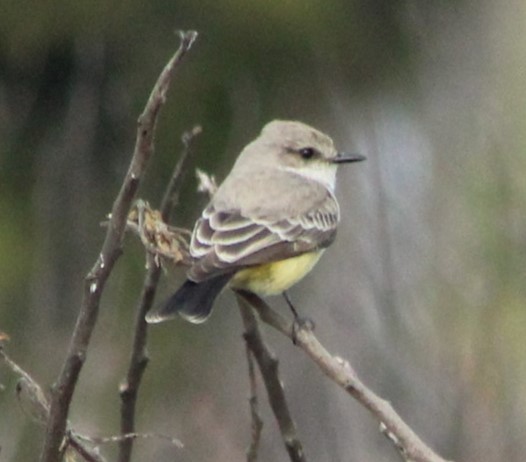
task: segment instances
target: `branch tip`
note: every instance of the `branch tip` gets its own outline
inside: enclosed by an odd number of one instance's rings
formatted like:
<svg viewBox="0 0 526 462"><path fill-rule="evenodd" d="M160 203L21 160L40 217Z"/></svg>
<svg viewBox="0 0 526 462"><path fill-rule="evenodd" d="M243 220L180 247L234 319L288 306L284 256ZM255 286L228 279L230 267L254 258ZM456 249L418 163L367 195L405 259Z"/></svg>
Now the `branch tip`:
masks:
<svg viewBox="0 0 526 462"><path fill-rule="evenodd" d="M183 31L185 30L176 30L176 33L179 35L181 43L181 47L186 51L190 49L199 35L197 31L193 30Z"/></svg>

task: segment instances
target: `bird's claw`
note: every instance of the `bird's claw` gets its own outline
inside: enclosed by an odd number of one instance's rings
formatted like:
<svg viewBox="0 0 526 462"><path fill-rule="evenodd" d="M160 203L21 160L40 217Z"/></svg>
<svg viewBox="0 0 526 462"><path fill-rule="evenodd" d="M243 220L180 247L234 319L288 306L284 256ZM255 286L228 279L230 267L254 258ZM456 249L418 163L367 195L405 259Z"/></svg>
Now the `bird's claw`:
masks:
<svg viewBox="0 0 526 462"><path fill-rule="evenodd" d="M302 317L296 316L292 324L292 330L291 334L292 340L294 345L297 345L298 335L300 331L312 331L315 329L315 325L314 321L310 318L306 317Z"/></svg>

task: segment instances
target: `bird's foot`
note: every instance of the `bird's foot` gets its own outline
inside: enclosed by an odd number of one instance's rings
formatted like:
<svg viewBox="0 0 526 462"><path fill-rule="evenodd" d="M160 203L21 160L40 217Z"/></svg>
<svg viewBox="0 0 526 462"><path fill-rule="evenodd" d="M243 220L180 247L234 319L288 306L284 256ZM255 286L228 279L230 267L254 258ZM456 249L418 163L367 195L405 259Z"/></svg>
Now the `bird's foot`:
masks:
<svg viewBox="0 0 526 462"><path fill-rule="evenodd" d="M298 333L301 331L313 331L315 327L314 321L309 318L305 317L300 317L287 292L285 291L283 294L285 300L291 310L293 314L294 318L292 325L291 337L294 345L297 345Z"/></svg>
<svg viewBox="0 0 526 462"><path fill-rule="evenodd" d="M292 340L294 345L297 345L298 341L298 336L301 331L313 331L315 328L315 324L312 318L295 316L292 325L292 330L291 334Z"/></svg>

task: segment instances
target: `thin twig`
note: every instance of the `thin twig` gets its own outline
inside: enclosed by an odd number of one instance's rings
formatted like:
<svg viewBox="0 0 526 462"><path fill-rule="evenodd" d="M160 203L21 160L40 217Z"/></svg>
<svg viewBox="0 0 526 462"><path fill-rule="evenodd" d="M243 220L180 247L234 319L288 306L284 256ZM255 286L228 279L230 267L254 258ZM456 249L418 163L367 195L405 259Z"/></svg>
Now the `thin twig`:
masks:
<svg viewBox="0 0 526 462"><path fill-rule="evenodd" d="M71 432L67 432L67 439L70 447L71 447L88 462L106 462L106 459L102 456L96 451L92 449L87 447L76 435Z"/></svg>
<svg viewBox="0 0 526 462"><path fill-rule="evenodd" d="M244 339L255 357L262 375L271 407L276 419L286 448L291 462L305 462L306 460L302 444L297 434L296 426L291 416L285 396L282 384L279 378L278 371L278 361L269 349L264 340L259 328L257 319L252 310L251 306L241 294L236 292L237 298L241 313L245 329Z"/></svg>
<svg viewBox="0 0 526 462"><path fill-rule="evenodd" d="M147 269L136 315L132 350L126 377L120 385L119 390L121 401L121 434L132 434L135 430L135 414L137 397L143 374L149 360L146 344L147 340L147 324L145 320L145 316L152 306L161 272L161 267L157 264L155 255L147 252ZM183 150L169 182L162 201L160 210L163 221L168 222L178 200L178 196L186 173L190 157L192 140L201 132L201 128L196 126L191 131L184 133L182 138ZM128 462L132 456L133 438L123 438L119 445L119 462Z"/></svg>
<svg viewBox="0 0 526 462"><path fill-rule="evenodd" d="M11 370L14 373L20 377L16 387L17 395L23 411L29 415L37 424L44 425L49 416L50 408L48 400L40 385L27 372L8 356L3 347L0 344L0 357L3 361ZM68 429L66 433L66 441L62 448L64 452L70 447L88 462L105 462L105 459L96 451L78 439L68 423Z"/></svg>
<svg viewBox="0 0 526 462"><path fill-rule="evenodd" d="M249 401L251 420L251 441L247 451L247 462L256 462L257 458L263 425L263 422L258 411L258 401L257 384L254 363L254 356L245 337L245 346L248 368L250 391Z"/></svg>
<svg viewBox="0 0 526 462"><path fill-rule="evenodd" d="M74 433L74 436L80 440L88 442L95 445L99 445L111 443L119 443L124 440L147 439L158 439L163 440L180 449L184 447L183 443L177 438L168 435L157 433L141 433L134 432L104 437L96 437L83 435L78 433Z"/></svg>
<svg viewBox="0 0 526 462"><path fill-rule="evenodd" d="M407 459L416 462L445 462L447 461L430 449L403 420L396 412L388 401L384 400L364 385L348 361L330 354L317 339L311 330L303 328L294 330L296 343L318 366L326 375L369 410L385 429L390 436L391 441L396 441L396 448L401 451ZM279 314L270 308L259 296L246 292L239 292L237 297L242 299L257 310L261 319L288 337L292 339L293 333L292 324Z"/></svg>
<svg viewBox="0 0 526 462"><path fill-rule="evenodd" d="M128 215L141 179L145 171L149 160L154 150L154 137L157 118L160 110L166 99L167 92L174 74L181 60L191 47L197 36L196 31L181 32L181 43L179 48L162 71L153 89L143 112L139 118L135 148L128 171L113 206L110 221L102 248L96 263L85 278L81 306L66 358L56 382L53 386L45 440L40 458L40 462L59 462L60 449L65 436L70 405L80 372L85 361L92 333L97 320L102 292L115 263L122 252L122 243Z"/></svg>
<svg viewBox="0 0 526 462"><path fill-rule="evenodd" d="M183 147L178 163L177 163L167 186L160 208L162 218L164 222L169 222L173 211L177 205L181 188L183 181L187 174L192 144L194 140L202 131L202 126L196 125L190 130L183 133L181 140Z"/></svg>
<svg viewBox="0 0 526 462"><path fill-rule="evenodd" d="M27 404L27 408L23 406L24 411L31 415L35 422L44 423L49 413L49 404L46 396L39 384L27 372L8 356L3 347L0 343L0 357L13 373L20 377L17 383L17 396Z"/></svg>

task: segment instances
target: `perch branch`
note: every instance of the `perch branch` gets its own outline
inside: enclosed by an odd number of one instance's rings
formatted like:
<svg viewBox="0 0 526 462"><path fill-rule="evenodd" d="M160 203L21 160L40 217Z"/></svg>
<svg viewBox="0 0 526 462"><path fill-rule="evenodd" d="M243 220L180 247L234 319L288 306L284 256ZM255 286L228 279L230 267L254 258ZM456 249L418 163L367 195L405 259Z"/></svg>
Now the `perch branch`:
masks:
<svg viewBox="0 0 526 462"><path fill-rule="evenodd" d="M247 299L242 295L242 292L236 292L236 294L242 317L245 330L244 338L248 346L256 359L263 378L272 410L275 416L286 448L291 462L305 462L306 460L301 442L298 437L295 424L291 416L285 396L282 384L279 378L278 371L278 361L265 343L256 318Z"/></svg>
<svg viewBox="0 0 526 462"><path fill-rule="evenodd" d="M145 320L145 316L152 306L161 272L161 268L157 261L157 257L148 251L147 256L147 270L144 281L135 320L134 335L130 360L126 377L120 385L119 390L121 401L121 435L132 434L135 430L135 414L137 397L143 374L149 360L146 344L147 340L147 324ZM160 211L163 222L168 222L178 200L178 196L188 167L190 157L192 140L201 132L201 128L196 126L191 131L184 133L182 138L183 148L181 155L168 184L161 204ZM123 438L119 444L118 462L126 462L130 461L134 438Z"/></svg>
<svg viewBox="0 0 526 462"><path fill-rule="evenodd" d="M49 417L47 424L45 440L40 458L40 462L59 462L60 450L65 436L70 405L80 372L85 361L90 340L98 315L102 291L116 261L120 255L127 218L138 187L154 149L154 136L157 118L160 110L165 101L167 92L175 72L184 55L188 52L197 36L196 31L181 32L181 45L162 71L151 93L145 108L138 121L136 144L129 168L117 197L113 205L109 224L99 257L85 278L81 304L79 313L64 363L56 382L52 388Z"/></svg>
<svg viewBox="0 0 526 462"><path fill-rule="evenodd" d="M445 462L447 461L430 449L403 420L396 412L389 402L378 396L361 381L349 362L337 356L331 355L318 340L311 330L303 328L294 330L295 343L318 365L322 372L370 411L373 416L379 421L383 432L389 435L390 441L396 441L396 446L406 459L416 462ZM292 323L270 308L262 299L255 295L247 292L239 292L237 296L256 309L262 320L293 340L293 328Z"/></svg>
<svg viewBox="0 0 526 462"><path fill-rule="evenodd" d="M251 420L251 441L247 451L247 462L256 462L259 448L263 423L258 411L258 402L257 385L254 362L254 356L245 337L245 345L248 368L249 381L250 387L250 395L249 400Z"/></svg>
<svg viewBox="0 0 526 462"><path fill-rule="evenodd" d="M263 377L271 405L276 417L291 460L304 460L304 455L285 401L281 384L277 375L277 361L270 352L263 340L257 321L249 307L253 307L258 313L261 320L270 325L288 337L309 356L328 377L364 406L379 422L380 431L387 436L404 459L413 462L448 462L428 447L402 419L388 402L377 395L362 382L348 361L330 354L316 338L311 329L305 328L293 329L293 324L274 311L258 296L248 292L238 291L236 293L245 327L245 340L257 361ZM212 196L217 187L213 178L202 171L198 171L199 191ZM293 448L296 440L300 447ZM253 435L253 443L259 441ZM248 452L247 460L252 460Z"/></svg>

